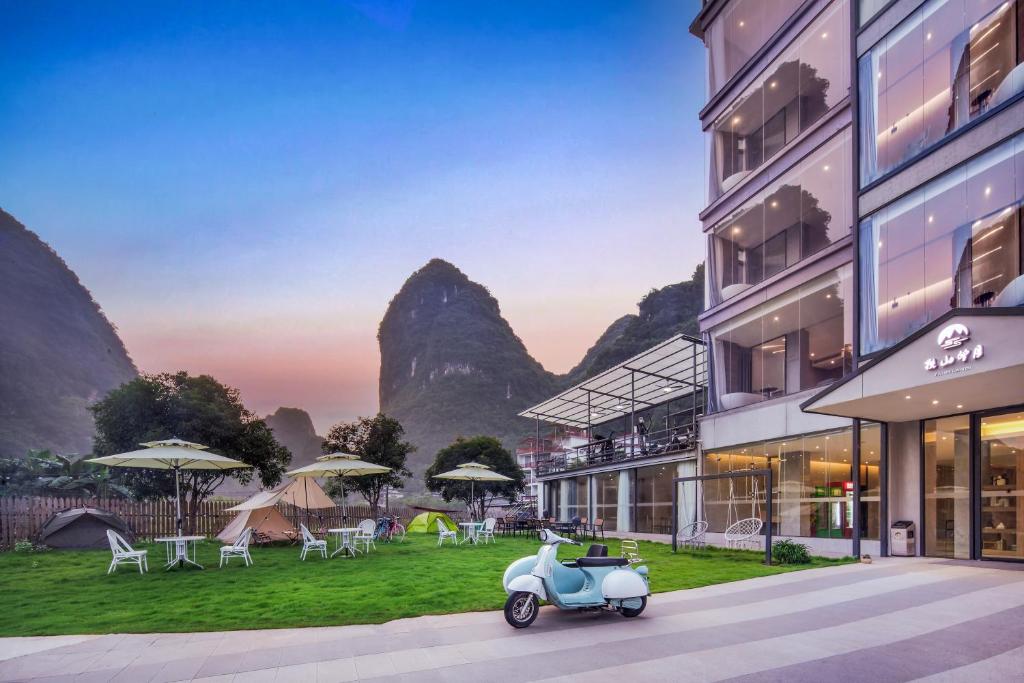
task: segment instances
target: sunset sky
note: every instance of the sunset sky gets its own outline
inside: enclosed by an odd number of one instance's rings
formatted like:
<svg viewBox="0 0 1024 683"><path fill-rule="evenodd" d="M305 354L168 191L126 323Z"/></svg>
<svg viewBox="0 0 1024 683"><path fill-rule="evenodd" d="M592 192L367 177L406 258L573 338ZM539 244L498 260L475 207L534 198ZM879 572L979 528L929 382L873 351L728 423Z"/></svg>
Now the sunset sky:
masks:
<svg viewBox="0 0 1024 683"><path fill-rule="evenodd" d="M704 254L697 216L703 196L703 145L697 114L705 95L701 44L686 31L700 0L462 0L378 0L100 3L80 2L7 2L0 30L0 205L56 249L102 305L141 371L203 371L241 389L246 405L263 415L284 404L308 409L322 434L332 422L376 411L379 356L375 334L389 300L410 273L433 257L446 258L489 289L532 354L553 372L569 370L612 320L630 311L647 290L687 278Z"/></svg>

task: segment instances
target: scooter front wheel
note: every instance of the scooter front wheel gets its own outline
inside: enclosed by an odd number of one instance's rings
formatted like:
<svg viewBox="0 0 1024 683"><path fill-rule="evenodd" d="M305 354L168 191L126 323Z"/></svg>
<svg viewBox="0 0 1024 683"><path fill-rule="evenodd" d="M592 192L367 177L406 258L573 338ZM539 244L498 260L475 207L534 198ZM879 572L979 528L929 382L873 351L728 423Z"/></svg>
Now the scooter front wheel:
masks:
<svg viewBox="0 0 1024 683"><path fill-rule="evenodd" d="M620 611L623 616L629 618L639 616L645 609L647 602L647 597L642 595L640 607L630 608L623 607Z"/></svg>
<svg viewBox="0 0 1024 683"><path fill-rule="evenodd" d="M531 625L536 618L539 611L539 602L537 597L534 593L520 591L512 593L507 600L504 609L504 615L507 623L515 628L525 628Z"/></svg>

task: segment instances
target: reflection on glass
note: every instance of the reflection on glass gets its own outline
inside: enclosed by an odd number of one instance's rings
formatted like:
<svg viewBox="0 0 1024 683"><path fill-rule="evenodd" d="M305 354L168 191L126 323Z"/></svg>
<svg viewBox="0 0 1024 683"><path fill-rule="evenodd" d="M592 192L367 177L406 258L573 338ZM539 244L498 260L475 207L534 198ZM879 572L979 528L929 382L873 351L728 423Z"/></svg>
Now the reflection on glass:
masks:
<svg viewBox="0 0 1024 683"><path fill-rule="evenodd" d="M881 439L881 424L863 422L860 431L860 465L859 478L861 509L861 538L877 540L880 538L880 509L881 491L880 487Z"/></svg>
<svg viewBox="0 0 1024 683"><path fill-rule="evenodd" d="M1020 0L930 0L899 25L859 61L862 136L861 167L863 186L939 141L957 129L1024 90L1024 55L1018 46L1022 12Z"/></svg>
<svg viewBox="0 0 1024 683"><path fill-rule="evenodd" d="M970 458L969 417L964 415L925 421L924 430L924 488L925 510L924 528L925 554L929 556L965 559L970 555L969 510L970 506L969 487L969 464Z"/></svg>
<svg viewBox="0 0 1024 683"><path fill-rule="evenodd" d="M599 520L603 521L605 531L617 531L618 492L619 472L607 472L594 475L595 499L595 523Z"/></svg>
<svg viewBox="0 0 1024 683"><path fill-rule="evenodd" d="M828 384L852 370L850 338L852 325L849 308L845 304L851 297L850 266L844 266L729 321L711 330L713 380L712 407L715 411L728 410L772 398Z"/></svg>
<svg viewBox="0 0 1024 683"><path fill-rule="evenodd" d="M588 511L589 499L589 477L585 476L581 476L568 480L568 497L567 510L568 518L572 520L580 518L589 517Z"/></svg>
<svg viewBox="0 0 1024 683"><path fill-rule="evenodd" d="M715 305L752 287L821 250L850 233L851 219L849 193L846 188L851 140L847 130L819 149L791 171L786 173L781 181L756 195L717 227L711 238L709 304Z"/></svg>
<svg viewBox="0 0 1024 683"><path fill-rule="evenodd" d="M887 348L954 307L1010 307L1024 304L1020 235L1024 189L1024 136L1019 136L950 171L863 220L860 225L861 311L862 354Z"/></svg>
<svg viewBox="0 0 1024 683"><path fill-rule="evenodd" d="M980 422L981 492L981 513L982 557L1024 559L1024 485L1024 413L1011 412L1006 414L982 418Z"/></svg>
<svg viewBox="0 0 1024 683"><path fill-rule="evenodd" d="M836 4L808 27L792 48L768 68L765 75L738 98L729 109L718 118L711 129L710 202L736 186L752 172L771 159L800 134L849 94L849 68L843 66L848 49L847 12L844 1Z"/></svg>
<svg viewBox="0 0 1024 683"><path fill-rule="evenodd" d="M708 75L710 95L714 94L735 75L784 23L801 4L804 0L734 0L709 26L705 36L708 52Z"/></svg>
<svg viewBox="0 0 1024 683"><path fill-rule="evenodd" d="M674 463L641 468L636 469L636 500L635 511L637 532L665 534L671 533L672 506L672 479L676 476Z"/></svg>

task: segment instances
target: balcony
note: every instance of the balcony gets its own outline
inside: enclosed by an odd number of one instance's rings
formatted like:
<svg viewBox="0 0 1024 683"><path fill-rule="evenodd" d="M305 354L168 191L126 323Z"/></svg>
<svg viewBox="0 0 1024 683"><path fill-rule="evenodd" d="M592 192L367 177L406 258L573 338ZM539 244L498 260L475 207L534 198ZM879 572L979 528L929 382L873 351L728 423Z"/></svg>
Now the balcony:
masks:
<svg viewBox="0 0 1024 683"><path fill-rule="evenodd" d="M540 477L593 467L636 461L654 457L682 453L696 449L698 442L698 423L694 419L691 425L684 428L667 429L649 433L644 436L635 434L616 437L596 439L582 446L538 456L536 473Z"/></svg>

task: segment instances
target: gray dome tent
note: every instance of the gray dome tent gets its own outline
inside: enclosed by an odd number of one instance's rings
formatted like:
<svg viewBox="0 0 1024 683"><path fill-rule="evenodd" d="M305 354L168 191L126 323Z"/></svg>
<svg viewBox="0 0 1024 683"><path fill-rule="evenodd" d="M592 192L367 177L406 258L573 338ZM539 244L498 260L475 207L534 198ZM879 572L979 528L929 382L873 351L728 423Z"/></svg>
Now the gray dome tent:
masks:
<svg viewBox="0 0 1024 683"><path fill-rule="evenodd" d="M125 521L111 512L95 508L86 507L67 509L54 514L40 529L40 542L54 548L108 548L106 532L110 528L127 539L131 536L129 528Z"/></svg>

